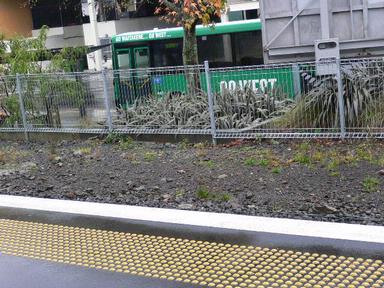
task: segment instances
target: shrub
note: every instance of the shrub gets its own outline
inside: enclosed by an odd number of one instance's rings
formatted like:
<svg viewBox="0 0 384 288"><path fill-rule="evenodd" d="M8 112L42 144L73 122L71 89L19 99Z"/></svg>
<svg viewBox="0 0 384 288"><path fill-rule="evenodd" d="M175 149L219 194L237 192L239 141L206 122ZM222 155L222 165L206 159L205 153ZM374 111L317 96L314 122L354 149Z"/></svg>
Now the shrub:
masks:
<svg viewBox="0 0 384 288"><path fill-rule="evenodd" d="M369 192L370 193L378 191L379 186L380 182L380 180L374 177L367 177L363 180L362 184L365 192Z"/></svg>
<svg viewBox="0 0 384 288"><path fill-rule="evenodd" d="M198 198L202 199L206 199L210 198L210 194L211 194L207 188L205 187L198 187L197 191L196 192L196 193L198 197Z"/></svg>
<svg viewBox="0 0 384 288"><path fill-rule="evenodd" d="M257 164L257 162L255 158L247 158L244 162L245 165L248 166L256 166Z"/></svg>

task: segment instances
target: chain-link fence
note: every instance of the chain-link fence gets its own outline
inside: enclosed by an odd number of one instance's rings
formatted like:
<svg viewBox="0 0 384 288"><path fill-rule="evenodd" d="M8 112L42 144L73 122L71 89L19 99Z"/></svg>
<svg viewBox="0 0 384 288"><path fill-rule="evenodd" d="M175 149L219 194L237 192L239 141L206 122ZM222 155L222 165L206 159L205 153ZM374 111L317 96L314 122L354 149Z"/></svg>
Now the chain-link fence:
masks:
<svg viewBox="0 0 384 288"><path fill-rule="evenodd" d="M0 131L33 132L122 133L139 134L191 134L212 135L214 140L224 138L305 138L310 137L333 138L363 138L367 137L384 138L384 59L375 58L323 63L311 63L219 68L210 69L207 61L204 66L171 67L79 73L0 76Z"/></svg>

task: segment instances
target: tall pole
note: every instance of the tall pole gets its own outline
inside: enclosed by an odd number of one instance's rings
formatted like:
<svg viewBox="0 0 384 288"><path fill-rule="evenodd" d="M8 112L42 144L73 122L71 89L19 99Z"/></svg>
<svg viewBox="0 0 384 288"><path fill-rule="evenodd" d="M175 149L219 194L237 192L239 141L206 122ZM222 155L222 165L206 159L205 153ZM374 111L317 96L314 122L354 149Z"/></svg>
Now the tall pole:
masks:
<svg viewBox="0 0 384 288"><path fill-rule="evenodd" d="M95 0L88 0L89 14L91 29L92 35L93 33L93 45L96 46L100 46L100 41L99 37L98 28L97 15L95 7ZM94 55L96 70L101 72L102 68L102 53L100 49L96 51L95 50Z"/></svg>
<svg viewBox="0 0 384 288"><path fill-rule="evenodd" d="M321 24L321 26L322 40L328 39L330 38L330 34L329 17L329 9L328 0L321 0L320 3Z"/></svg>

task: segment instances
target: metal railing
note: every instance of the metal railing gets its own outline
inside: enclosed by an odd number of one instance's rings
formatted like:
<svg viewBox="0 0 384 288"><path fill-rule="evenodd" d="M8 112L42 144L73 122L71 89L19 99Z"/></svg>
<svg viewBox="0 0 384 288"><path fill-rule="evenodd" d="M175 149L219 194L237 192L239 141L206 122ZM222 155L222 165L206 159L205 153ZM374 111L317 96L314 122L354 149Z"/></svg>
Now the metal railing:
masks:
<svg viewBox="0 0 384 288"><path fill-rule="evenodd" d="M32 75L0 76L0 132L23 132L27 135L32 132L112 133L147 134L191 134L212 135L213 140L225 138L365 138L369 137L384 138L384 58L344 60L340 62L317 63L313 62L275 65L217 68L210 68L207 61L204 66L172 67L77 73L36 74Z"/></svg>

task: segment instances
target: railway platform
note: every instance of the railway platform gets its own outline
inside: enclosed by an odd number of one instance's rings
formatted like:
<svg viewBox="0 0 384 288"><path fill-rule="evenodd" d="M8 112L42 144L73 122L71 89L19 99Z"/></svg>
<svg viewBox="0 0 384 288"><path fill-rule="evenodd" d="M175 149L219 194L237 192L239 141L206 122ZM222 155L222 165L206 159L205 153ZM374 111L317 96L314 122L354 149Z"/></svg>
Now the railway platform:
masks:
<svg viewBox="0 0 384 288"><path fill-rule="evenodd" d="M199 212L58 200L30 198L13 196L0 196L0 286L5 288L32 287L178 287L311 287L315 288L330 287L363 287L384 288L384 227L343 224Z"/></svg>

